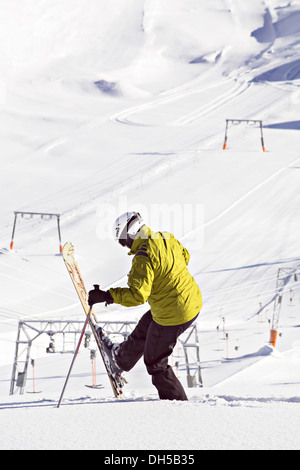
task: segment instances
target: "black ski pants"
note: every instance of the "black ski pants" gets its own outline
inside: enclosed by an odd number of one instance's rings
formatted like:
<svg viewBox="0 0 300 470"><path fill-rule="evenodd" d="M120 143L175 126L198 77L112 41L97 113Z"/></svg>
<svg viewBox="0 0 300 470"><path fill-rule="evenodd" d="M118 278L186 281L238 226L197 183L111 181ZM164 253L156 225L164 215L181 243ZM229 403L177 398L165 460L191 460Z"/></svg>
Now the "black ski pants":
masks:
<svg viewBox="0 0 300 470"><path fill-rule="evenodd" d="M142 316L134 330L121 345L116 359L118 364L123 370L127 371L131 370L141 357L144 355L144 361L148 372L152 377L152 383L157 388L160 399L179 400L187 400L186 394L180 382L174 373L172 368L168 363L168 357L171 355L179 336L194 322L198 315L190 321L181 325L171 326L163 326L156 323L153 319L150 310Z"/></svg>

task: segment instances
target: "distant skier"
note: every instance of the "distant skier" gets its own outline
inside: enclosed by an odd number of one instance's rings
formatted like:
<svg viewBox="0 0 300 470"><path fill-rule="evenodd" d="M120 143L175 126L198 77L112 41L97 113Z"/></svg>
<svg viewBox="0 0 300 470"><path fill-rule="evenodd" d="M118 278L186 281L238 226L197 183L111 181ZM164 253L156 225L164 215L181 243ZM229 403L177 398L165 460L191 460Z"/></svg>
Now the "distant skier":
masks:
<svg viewBox="0 0 300 470"><path fill-rule="evenodd" d="M94 290L89 291L89 306L99 302L116 303L128 307L141 305L148 301L151 309L143 315L133 332L129 335L128 339L120 344L113 344L102 329L98 327L98 332L104 342L107 352L115 363L115 371L120 373L124 370L129 372L143 355L145 364L148 372L152 377L152 383L157 388L160 399L179 400L188 400L185 391L168 363L168 358L171 354L178 338L196 319L202 306L202 298L200 290L187 268L190 257L188 252L173 235L167 232L154 233L145 225L139 213L133 212L127 212L119 217L114 224L114 232L116 240L123 246L130 249L129 254L134 256L128 279L128 288L112 288L108 291Z"/></svg>

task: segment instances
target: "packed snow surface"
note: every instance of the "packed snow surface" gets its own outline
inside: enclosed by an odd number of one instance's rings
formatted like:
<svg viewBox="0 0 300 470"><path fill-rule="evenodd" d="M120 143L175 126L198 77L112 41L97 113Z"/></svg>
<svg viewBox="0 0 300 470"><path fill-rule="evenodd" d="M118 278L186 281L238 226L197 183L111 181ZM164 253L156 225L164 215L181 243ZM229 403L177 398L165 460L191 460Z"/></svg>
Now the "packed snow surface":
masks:
<svg viewBox="0 0 300 470"><path fill-rule="evenodd" d="M230 0L127 0L103 1L1 0L0 29L0 133L1 144L0 267L0 449L192 449L299 449L300 445L300 254L299 250L300 168L299 138L300 122L300 0L253 0L249 3ZM203 387L188 388L183 356L170 358L187 392L189 402L159 401L142 361L128 374L123 399L115 399L98 355L96 359L97 381L101 389L86 388L92 382L90 350L81 347L60 408L56 407L72 358L72 354L46 354L51 335L45 333L33 342L24 394L9 394L19 320L84 320L84 315L60 255L56 217L18 217L12 251L10 247L15 211L60 214L62 242L72 241L88 290L97 282L104 288L125 284L131 261L125 250L112 239L111 227L115 217L128 210L138 210L152 230L170 230L191 252L190 270L203 292L204 305L197 322ZM285 283L275 348L269 344L278 269L295 272ZM148 306L131 309L97 305L95 309L99 321L137 321ZM237 123L238 120L262 120L265 151L263 153L259 123ZM223 150L225 119L237 120L228 128L227 149Z"/></svg>

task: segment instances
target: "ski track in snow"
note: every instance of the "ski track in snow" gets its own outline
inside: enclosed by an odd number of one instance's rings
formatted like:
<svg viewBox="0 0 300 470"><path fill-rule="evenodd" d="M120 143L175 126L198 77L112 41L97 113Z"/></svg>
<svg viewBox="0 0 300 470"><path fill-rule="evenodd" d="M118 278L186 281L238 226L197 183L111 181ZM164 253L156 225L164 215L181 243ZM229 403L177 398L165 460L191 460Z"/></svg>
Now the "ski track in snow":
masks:
<svg viewBox="0 0 300 470"><path fill-rule="evenodd" d="M262 396L245 396L205 394L202 396L191 396L188 401L192 404L196 404L214 406L247 407L256 407L260 405L282 403L296 404L300 403L300 397L296 396L290 397ZM102 399L93 398L89 396L73 398L68 398L63 400L62 407L68 407L84 405L99 406L117 403L121 406L122 404L139 403L146 403L150 405L153 402L159 402L158 397L145 396L137 398L130 398L116 399L112 398ZM45 408L57 408L57 400L49 398L43 398L30 401L28 400L24 401L20 400L16 401L0 402L0 410L9 410ZM178 402L173 402L174 407L178 405Z"/></svg>

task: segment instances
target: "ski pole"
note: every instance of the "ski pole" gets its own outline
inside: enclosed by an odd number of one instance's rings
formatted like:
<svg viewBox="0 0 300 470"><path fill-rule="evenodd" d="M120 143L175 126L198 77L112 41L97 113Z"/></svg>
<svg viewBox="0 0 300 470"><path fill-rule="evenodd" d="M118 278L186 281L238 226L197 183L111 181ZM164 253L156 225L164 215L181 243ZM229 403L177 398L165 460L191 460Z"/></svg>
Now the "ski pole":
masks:
<svg viewBox="0 0 300 470"><path fill-rule="evenodd" d="M76 350L74 354L72 362L62 391L57 407L58 408L59 408L64 395L65 390L74 364L76 358L79 351L82 340L88 323L89 322L92 310L92 306L91 306L87 315L87 317L81 334Z"/></svg>

